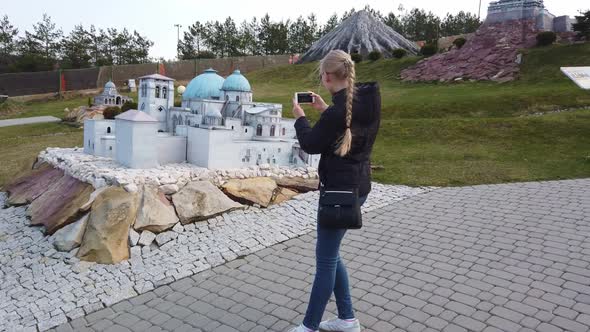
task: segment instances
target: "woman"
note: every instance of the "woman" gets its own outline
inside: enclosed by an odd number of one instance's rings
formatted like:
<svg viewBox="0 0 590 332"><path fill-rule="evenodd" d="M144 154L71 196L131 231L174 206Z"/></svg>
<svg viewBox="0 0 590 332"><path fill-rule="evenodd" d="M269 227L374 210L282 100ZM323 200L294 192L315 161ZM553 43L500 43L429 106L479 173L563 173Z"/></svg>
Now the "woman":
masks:
<svg viewBox="0 0 590 332"><path fill-rule="evenodd" d="M314 101L311 105L322 114L313 128L309 124L304 112L295 99L293 103L293 113L296 119L295 127L301 148L309 154L322 154L318 169L321 185L328 187L357 187L361 204L365 201L371 189L370 170L370 155L378 131L380 120L381 99L377 83L355 84L355 66L349 55L342 51L337 50L329 52L320 63L320 73L322 85L332 94L333 106L328 106L319 95L313 93ZM326 229L318 226L316 249L316 273L309 303L303 323L290 331L298 332L329 331L356 332L361 330L359 321L354 317L346 268L339 255L339 247L347 229ZM339 317L319 323L333 291L335 295Z"/></svg>

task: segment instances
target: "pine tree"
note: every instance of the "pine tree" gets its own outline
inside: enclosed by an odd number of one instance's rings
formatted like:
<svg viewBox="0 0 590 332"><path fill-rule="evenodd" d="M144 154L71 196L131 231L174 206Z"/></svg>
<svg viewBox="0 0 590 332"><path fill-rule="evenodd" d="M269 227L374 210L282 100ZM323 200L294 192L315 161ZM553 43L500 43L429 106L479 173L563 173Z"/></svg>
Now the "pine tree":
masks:
<svg viewBox="0 0 590 332"><path fill-rule="evenodd" d="M86 31L82 25L76 25L69 35L62 40L61 46L63 54L62 59L62 68L85 68L90 67L92 58L91 51L92 53L92 39L90 34Z"/></svg>
<svg viewBox="0 0 590 332"><path fill-rule="evenodd" d="M319 30L317 38L318 39L320 38L331 31L338 26L338 24L342 21L340 21L338 16L335 12L328 20L326 24L320 29Z"/></svg>
<svg viewBox="0 0 590 332"><path fill-rule="evenodd" d="M576 16L576 21L578 22L573 24L573 30L577 32L578 32L579 35L587 40L590 40L590 10L583 13L581 12L582 15L578 16Z"/></svg>
<svg viewBox="0 0 590 332"><path fill-rule="evenodd" d="M6 60L10 56L14 54L17 45L16 40L18 33L18 29L11 24L7 15L5 15L0 21L0 61Z"/></svg>

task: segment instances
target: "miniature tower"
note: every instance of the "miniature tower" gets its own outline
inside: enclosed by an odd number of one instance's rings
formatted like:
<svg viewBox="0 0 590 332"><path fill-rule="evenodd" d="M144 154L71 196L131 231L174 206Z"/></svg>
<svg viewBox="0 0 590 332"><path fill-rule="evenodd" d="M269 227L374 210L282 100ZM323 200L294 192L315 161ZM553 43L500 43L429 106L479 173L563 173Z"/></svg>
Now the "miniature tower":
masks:
<svg viewBox="0 0 590 332"><path fill-rule="evenodd" d="M158 129L160 131L168 131L167 124L167 116L169 111L174 105L174 80L158 74L151 75L140 77L138 105L139 110L148 114L159 122Z"/></svg>

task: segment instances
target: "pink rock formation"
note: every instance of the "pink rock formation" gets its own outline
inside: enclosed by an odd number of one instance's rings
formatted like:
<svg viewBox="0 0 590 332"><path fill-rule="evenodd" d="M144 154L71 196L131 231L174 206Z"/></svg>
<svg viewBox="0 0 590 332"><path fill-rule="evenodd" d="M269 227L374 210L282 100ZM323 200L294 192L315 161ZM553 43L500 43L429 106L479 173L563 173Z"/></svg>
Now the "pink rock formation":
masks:
<svg viewBox="0 0 590 332"><path fill-rule="evenodd" d="M500 82L513 80L519 72L519 64L517 60L520 49L532 47L536 44L536 36L538 31L535 27L535 22L528 20L517 20L507 22L482 25L471 39L460 49L454 49L446 53L436 55L418 62L415 66L402 71L401 76L404 81L451 81L464 79L483 80L492 80Z"/></svg>

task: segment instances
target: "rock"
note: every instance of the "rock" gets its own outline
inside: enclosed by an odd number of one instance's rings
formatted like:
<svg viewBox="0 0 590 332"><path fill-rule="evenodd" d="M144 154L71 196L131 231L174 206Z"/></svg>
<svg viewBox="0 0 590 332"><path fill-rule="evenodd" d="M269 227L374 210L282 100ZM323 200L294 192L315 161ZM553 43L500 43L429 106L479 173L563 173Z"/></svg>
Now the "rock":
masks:
<svg viewBox="0 0 590 332"><path fill-rule="evenodd" d="M287 188L300 193L304 193L318 190L319 186L319 179L306 179L298 177L284 177L282 178L274 178L278 186Z"/></svg>
<svg viewBox="0 0 590 332"><path fill-rule="evenodd" d="M132 247L130 250L130 258L133 259L142 259L141 252L142 254L141 247L137 246L136 247Z"/></svg>
<svg viewBox="0 0 590 332"><path fill-rule="evenodd" d="M68 252L80 246L86 227L89 215L87 214L81 218L77 221L64 227L56 232L54 235L54 240L53 244L56 250L63 252Z"/></svg>
<svg viewBox="0 0 590 332"><path fill-rule="evenodd" d="M144 186L142 192L142 196L139 210L133 228L139 231L148 230L155 233L159 233L167 230L173 227L179 221L174 208L162 192L160 192L155 188L147 186Z"/></svg>
<svg viewBox="0 0 590 332"><path fill-rule="evenodd" d="M85 233L77 256L82 260L95 262L103 264L114 264L120 262L129 258L129 249L128 242L129 230L136 217L139 201L138 195L128 193L120 187L111 187L101 193L94 201Z"/></svg>
<svg viewBox="0 0 590 332"><path fill-rule="evenodd" d="M279 189L274 199L272 204L279 204L289 200L296 196L298 193L292 190L285 188L279 188Z"/></svg>
<svg viewBox="0 0 590 332"><path fill-rule="evenodd" d="M232 198L239 202L247 204L257 204L266 208L270 204L275 194L275 190L277 190L277 184L273 179L265 177L257 177L259 178L241 179L234 179L230 180L223 186L223 190Z"/></svg>
<svg viewBox="0 0 590 332"><path fill-rule="evenodd" d="M190 182L177 193L172 196L173 202L181 222L184 225L211 217L224 212L244 207L233 201L223 194L224 193L208 181L196 181Z"/></svg>
<svg viewBox="0 0 590 332"><path fill-rule="evenodd" d="M133 247L137 246L140 236L135 230L131 228L129 231L129 243L131 247Z"/></svg>
<svg viewBox="0 0 590 332"><path fill-rule="evenodd" d="M98 189L97 189L93 192L91 194L88 200L85 204L80 207L80 210L85 212L89 211L92 205L92 204L98 195L104 191L107 187L103 187Z"/></svg>
<svg viewBox="0 0 590 332"><path fill-rule="evenodd" d="M166 232L158 234L155 239L156 242L160 247L165 244L177 238L178 237L178 233L170 231L171 232Z"/></svg>
<svg viewBox="0 0 590 332"><path fill-rule="evenodd" d="M8 197L7 204L15 206L30 204L34 200L46 192L48 188L64 176L64 172L46 163L41 163L34 169L28 172L7 185L5 187L5 191L8 192Z"/></svg>
<svg viewBox="0 0 590 332"><path fill-rule="evenodd" d="M171 195L177 193L179 189L178 185L174 184L168 184L160 186L160 190L163 194L167 195Z"/></svg>
<svg viewBox="0 0 590 332"><path fill-rule="evenodd" d="M124 187L125 190L130 193L136 193L139 189L136 184L130 183L132 184L126 184Z"/></svg>
<svg viewBox="0 0 590 332"><path fill-rule="evenodd" d="M51 235L64 226L79 219L83 213L80 209L89 199L93 189L91 185L82 182L68 175L64 175L55 183L47 188L45 192L31 203L27 210L27 214L31 217L31 225L44 225L46 233Z"/></svg>
<svg viewBox="0 0 590 332"><path fill-rule="evenodd" d="M518 50L535 46L537 31L535 20L514 20L500 23L484 23L475 34L461 49L454 49L448 52L431 57L419 62L414 66L401 71L401 79L408 81L451 81L459 77L468 80L495 80L501 82L514 80L519 72L519 65L522 61L522 56ZM494 77L501 70L509 74Z"/></svg>
<svg viewBox="0 0 590 332"><path fill-rule="evenodd" d="M173 228L172 231L176 232L177 233L183 233L185 229L184 228L182 224L181 223L177 223Z"/></svg>
<svg viewBox="0 0 590 332"><path fill-rule="evenodd" d="M144 246L148 246L155 240L156 236L155 234L149 231L143 231L138 242L138 244Z"/></svg>

